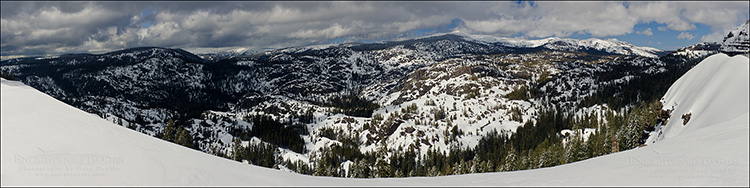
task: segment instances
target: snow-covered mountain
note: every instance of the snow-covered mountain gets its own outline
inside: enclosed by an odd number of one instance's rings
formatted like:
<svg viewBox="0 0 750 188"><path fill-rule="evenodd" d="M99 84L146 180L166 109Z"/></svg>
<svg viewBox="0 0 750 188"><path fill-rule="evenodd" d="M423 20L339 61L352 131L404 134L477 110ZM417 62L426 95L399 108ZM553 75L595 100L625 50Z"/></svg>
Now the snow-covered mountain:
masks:
<svg viewBox="0 0 750 188"><path fill-rule="evenodd" d="M545 155L556 152L561 165L587 158L571 156L578 139L589 142L603 136L618 137L625 144L624 133L605 130L620 127L611 116L623 116L641 101L659 99L672 83L705 57L717 53L723 44L701 43L661 56L664 52L612 40L589 39L585 40L552 38L536 40L450 33L404 40L362 44L323 45L285 48L250 54L237 50L207 59L183 50L152 47L129 49L102 54L73 54L54 57L10 59L1 62L3 75L9 75L61 101L125 127L153 136L167 138L169 119L173 119L182 134L187 134L180 144L211 154L284 170L328 176L361 177L363 169L378 170L376 164L393 163L407 151L415 151L413 158L424 161L429 156L461 150L471 151L495 133L515 138L533 138L539 141L516 142L510 146ZM502 164L524 165L523 169L551 166L543 157L533 157L526 153L510 159L496 159L497 171L519 170ZM668 125L644 130L649 147L671 142L658 136L671 132ZM263 151L266 162L240 156L238 147L273 146ZM480 159L468 157L461 162L478 161L473 165L455 163L448 167L457 169L453 174L477 172ZM542 142L541 136L564 144L565 151L532 148ZM540 128L546 121L556 122L554 127ZM599 138L600 145L617 149ZM425 174L437 175L439 170L434 168ZM593 121L574 125L564 122ZM315 174L300 168L315 168ZM679 122L673 113L670 123ZM404 182L419 182L423 180L405 179ZM618 148L630 149L638 144ZM332 167L319 167L328 163ZM445 170L441 174L452 174Z"/></svg>
<svg viewBox="0 0 750 188"><path fill-rule="evenodd" d="M196 114L200 114L203 110L192 113L189 109L198 107L216 109L226 108L227 98L211 88L211 84L207 82L212 76L211 72L205 71L206 61L195 55L184 50L153 47L142 47L129 49L102 54L85 54L65 55L54 58L29 58L18 61L11 60L3 62L3 72L23 71L18 78L36 88L40 88L49 94L59 99L86 111L104 116L114 115L125 120L121 125L134 128L151 135L155 135L159 130L152 129L153 125L159 125L166 118Z"/></svg>
<svg viewBox="0 0 750 188"><path fill-rule="evenodd" d="M719 50L722 46L722 44L714 42L704 42L685 47L678 49L671 53L671 55L679 57L683 57L687 59L702 59L706 57L714 54L719 53Z"/></svg>
<svg viewBox="0 0 750 188"><path fill-rule="evenodd" d="M619 51L615 41L583 42L576 40L564 40L572 43L544 43L524 46L486 40L474 40L469 35L445 34L414 39L366 44L347 44L288 48L268 51L250 56L237 57L210 62L182 50L161 48L137 48L103 54L88 54L70 55L53 58L31 58L2 61L2 69L23 82L67 103L126 127L154 136L162 136L169 118L174 119L180 127L184 127L194 139L194 148L212 154L231 154L234 138L241 138L243 146L261 137L260 133L248 134L257 124L252 118L258 115L269 116L287 131L298 132L301 141L295 147L281 146L274 153L281 168L285 167L284 160L301 161L311 165L319 161L326 148L344 145L343 140L355 140L357 149L363 153L378 150L378 143L385 143L395 154L397 148L412 148L422 155L432 150L444 152L457 148L473 148L482 137L495 130L512 132L526 123L534 123L543 109L558 108L572 116L588 115L627 108L638 99L658 97L676 79L696 62L678 58L655 58L633 55L632 51ZM353 162L344 160L341 167ZM518 89L516 97L508 96Z"/></svg>
<svg viewBox="0 0 750 188"><path fill-rule="evenodd" d="M136 186L170 185L175 186L419 186L592 186L632 185L641 186L671 185L710 186L748 186L749 158L750 121L748 82L750 74L747 57L718 54L705 59L678 80L663 97L664 109L672 109L671 119L667 125L660 127L662 135L652 135L658 142L649 142L648 146L554 167L512 172L484 173L437 177L354 179L307 176L248 165L195 151L129 130L62 103L22 83L3 79L0 83L2 95L2 123L1 181L3 186L101 186L105 185ZM684 125L678 117L686 113L692 113L692 118Z"/></svg>
<svg viewBox="0 0 750 188"><path fill-rule="evenodd" d="M191 52L208 61L213 62L218 61L224 59L228 59L237 57L241 57L250 56L262 52L262 51L256 49L240 48L235 48L224 50L212 50L194 49Z"/></svg>
<svg viewBox="0 0 750 188"><path fill-rule="evenodd" d="M722 41L722 45L720 49L723 53L734 54L750 54L750 18L744 24L732 30L726 35Z"/></svg>
<svg viewBox="0 0 750 188"><path fill-rule="evenodd" d="M750 53L750 32L750 19L742 25L730 31L724 38L722 42L704 42L678 49L668 55L674 56L676 58L683 58L687 60L700 60L711 55L719 53L723 53L731 55L742 54L749 55Z"/></svg>
<svg viewBox="0 0 750 188"><path fill-rule="evenodd" d="M626 42L615 39L610 39L604 40L595 38L585 39L572 39L553 37L542 39L532 40L528 39L500 37L485 35L474 35L457 32L451 33L465 37L466 39L496 44L509 47L524 48L544 48L559 51L580 51L606 53L625 55L632 55L656 58L660 56L664 51L655 48L635 46Z"/></svg>

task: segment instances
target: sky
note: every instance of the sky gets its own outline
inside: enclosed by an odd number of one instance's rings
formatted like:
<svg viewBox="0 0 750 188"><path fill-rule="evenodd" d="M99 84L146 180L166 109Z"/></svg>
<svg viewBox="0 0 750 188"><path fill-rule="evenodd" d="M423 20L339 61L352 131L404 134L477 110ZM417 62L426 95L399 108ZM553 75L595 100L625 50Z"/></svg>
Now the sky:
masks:
<svg viewBox="0 0 750 188"><path fill-rule="evenodd" d="M535 39L553 37L585 39L592 38L608 39L613 38L636 45L671 50L701 42L721 41L727 32L748 20L748 1L666 2L639 1L631 2L613 2L504 1L454 2L445 1L387 2L346 2L342 1L320 2L271 2L249 1L234 2L168 1L163 2L143 1L71 2L1 1L0 56L9 57L52 55L71 53L100 53L134 47L152 46L187 49L221 49L244 48L261 50L287 47L350 42L370 42L401 39L455 31L476 34Z"/></svg>

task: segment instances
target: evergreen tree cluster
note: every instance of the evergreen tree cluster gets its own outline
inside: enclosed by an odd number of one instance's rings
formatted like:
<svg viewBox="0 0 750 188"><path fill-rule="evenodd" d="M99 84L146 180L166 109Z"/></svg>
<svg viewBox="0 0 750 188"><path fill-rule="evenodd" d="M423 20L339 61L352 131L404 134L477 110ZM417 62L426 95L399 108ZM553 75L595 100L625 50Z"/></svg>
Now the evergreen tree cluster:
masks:
<svg viewBox="0 0 750 188"><path fill-rule="evenodd" d="M285 124L275 120L271 116L263 115L253 115L251 116L245 117L245 121L252 122L253 125L251 130L242 129L233 131L233 135L238 135L241 140L245 141L249 140L253 137L257 137L264 141L280 147L289 149L299 153L304 153L304 141L300 135L308 132L305 124Z"/></svg>
<svg viewBox="0 0 750 188"><path fill-rule="evenodd" d="M645 143L646 139L648 138L649 132L654 130L654 127L661 118L660 117L662 110L662 104L656 100L648 103L642 101L637 107L633 108L627 117L626 122L619 131L618 134L620 150L625 150L635 148Z"/></svg>
<svg viewBox="0 0 750 188"><path fill-rule="evenodd" d="M162 139L168 141L187 147L195 149L197 145L194 141L192 136L189 131L182 127L176 125L174 120L169 119L161 136Z"/></svg>
<svg viewBox="0 0 750 188"><path fill-rule="evenodd" d="M528 88L526 85L522 85L522 86L509 93L505 95L505 97L511 100L528 100L529 98L529 94Z"/></svg>
<svg viewBox="0 0 750 188"><path fill-rule="evenodd" d="M15 80L15 77L13 75L9 73L4 71L0 71L0 77L1 77L7 80Z"/></svg>
<svg viewBox="0 0 750 188"><path fill-rule="evenodd" d="M263 142L257 143L251 143L246 147L242 146L240 139L236 138L233 141L232 155L232 159L240 162L244 160L248 161L251 164L270 168L274 167L277 163L275 156L275 153L277 149L276 145L264 143Z"/></svg>
<svg viewBox="0 0 750 188"><path fill-rule="evenodd" d="M345 92L345 94L335 95L329 98L327 102L322 104L324 106L334 107L338 110L333 113L342 113L350 116L361 117L371 117L374 110L380 107L378 104L374 103L363 98L358 95L354 92Z"/></svg>

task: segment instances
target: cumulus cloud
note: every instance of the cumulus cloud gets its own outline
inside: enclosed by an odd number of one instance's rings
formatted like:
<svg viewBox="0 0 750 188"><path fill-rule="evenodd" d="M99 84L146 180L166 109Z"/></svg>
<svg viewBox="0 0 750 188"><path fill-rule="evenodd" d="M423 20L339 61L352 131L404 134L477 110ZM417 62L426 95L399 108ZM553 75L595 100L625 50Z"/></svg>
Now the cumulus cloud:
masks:
<svg viewBox="0 0 750 188"><path fill-rule="evenodd" d="M665 24L667 28L677 31L683 31L695 29L695 25L685 19L682 15L681 11L683 11L686 4L691 4L693 3L663 2L632 2L629 7L629 11L642 22L653 22Z"/></svg>
<svg viewBox="0 0 750 188"><path fill-rule="evenodd" d="M88 38L103 29L120 24L118 18L124 16L121 12L105 10L98 6L89 3L82 6L80 10L72 12L67 12L63 9L58 7L46 7L32 13L24 12L20 12L17 16L23 19L10 19L2 18L2 28L0 30L2 41L3 55L8 52L39 51L45 51L62 52L72 49L82 44L84 39Z"/></svg>
<svg viewBox="0 0 750 188"><path fill-rule="evenodd" d="M701 39L702 42L721 42L726 35L727 35L728 31L718 31L702 36Z"/></svg>
<svg viewBox="0 0 750 188"><path fill-rule="evenodd" d="M653 31L652 33L651 28L647 28L641 31L637 31L636 33L642 35L648 36L652 36L653 35Z"/></svg>
<svg viewBox="0 0 750 188"><path fill-rule="evenodd" d="M523 32L528 36L533 37L540 37L557 36L564 37L579 32L583 32L588 33L596 37L619 35L631 33L633 27L636 23L637 19L630 16L628 10L622 3L612 2L588 2L582 3L560 2L539 2L532 5L513 6L513 5L495 6L490 10L494 15L490 17L478 18L475 20L468 19L464 21L468 30L471 31L489 34L508 35Z"/></svg>
<svg viewBox="0 0 750 188"><path fill-rule="evenodd" d="M421 31L445 27L459 20L455 30L471 33L496 35L500 36L519 35L530 37L564 37L579 33L600 37L615 36L633 33L649 36L654 35L650 28L634 32L635 24L652 22L663 25L657 28L661 31L671 30L683 32L680 39L690 39L696 37L687 32L696 28L696 24L708 25L713 33L701 36L701 40L715 40L746 19L748 2L547 2L435 2L177 2L167 3L145 2L10 2L2 1L0 43L2 56L15 55L40 55L60 53L101 52L140 46L156 46L178 48L219 48L226 47L275 48L325 43L342 38L348 41L367 40L387 40L414 35L414 31Z"/></svg>
<svg viewBox="0 0 750 188"><path fill-rule="evenodd" d="M293 33L292 32L290 36L294 38L334 38L344 36L352 33L353 28L349 27L344 27L338 24L335 24L327 28L320 30L308 30L298 31Z"/></svg>
<svg viewBox="0 0 750 188"><path fill-rule="evenodd" d="M695 37L693 35L687 32L681 32L677 37L677 39L684 39L691 40Z"/></svg>
<svg viewBox="0 0 750 188"><path fill-rule="evenodd" d="M470 20L464 21L466 27L472 31L477 31L483 33L493 33L503 35L509 35L523 31L529 29L528 25L525 25L522 20L504 19L498 20L497 18L492 20L478 20L474 21Z"/></svg>

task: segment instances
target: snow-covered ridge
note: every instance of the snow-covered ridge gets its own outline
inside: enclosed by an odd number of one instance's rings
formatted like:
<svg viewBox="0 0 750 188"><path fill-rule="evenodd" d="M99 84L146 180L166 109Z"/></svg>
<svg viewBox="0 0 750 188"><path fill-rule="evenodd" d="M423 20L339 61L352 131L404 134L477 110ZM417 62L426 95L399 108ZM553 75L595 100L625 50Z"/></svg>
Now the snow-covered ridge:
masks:
<svg viewBox="0 0 750 188"><path fill-rule="evenodd" d="M229 47L227 48L187 48L186 50L197 55L205 60L212 61L231 58L236 57L240 57L252 55L261 52L261 50L255 49L250 49L242 47Z"/></svg>
<svg viewBox="0 0 750 188"><path fill-rule="evenodd" d="M718 53L722 45L720 43L710 42L703 42L697 44L685 47L678 49L672 53L674 55L681 56L685 57L689 59L699 59Z"/></svg>
<svg viewBox="0 0 750 188"><path fill-rule="evenodd" d="M720 53L708 57L698 64L675 82L662 99L665 109L673 109L669 122L658 131L654 131L649 141L652 142L677 136L688 130L712 129L709 125L718 124L748 114L750 108L749 101L750 79L749 58L742 55L730 56ZM683 125L682 115L691 114L689 121Z"/></svg>
<svg viewBox="0 0 750 188"><path fill-rule="evenodd" d="M265 54L277 53L281 52L286 53L297 53L312 50L321 50L333 47L343 47L364 46L376 44L386 45L409 41L416 41L449 35L457 35L468 41L513 48L546 48L552 50L564 50L569 51L590 50L601 51L614 54L641 56L652 58L658 58L657 54L664 51L650 47L639 47L613 38L604 40L595 38L585 39L572 39L553 37L542 39L531 39L500 37L488 35L479 35L469 34L458 31L454 31L449 33L444 33L412 38L405 38L387 41L383 41L371 43L350 43L340 44L336 43L301 46L266 50ZM244 48L227 48L219 50L210 50L198 48L189 50L210 61L236 57L242 57L264 52L258 50L252 50Z"/></svg>
<svg viewBox="0 0 750 188"><path fill-rule="evenodd" d="M650 47L643 47L635 46L629 43L615 39L610 39L604 40L595 38L585 39L572 39L553 37L542 39L530 39L516 38L500 37L488 35L476 35L455 31L447 34L452 34L461 36L468 40L489 43L494 43L509 47L522 48L533 48L542 47L554 50L586 50L590 49L625 55L635 55L656 58L659 56L655 54L662 52L662 50Z"/></svg>
<svg viewBox="0 0 750 188"><path fill-rule="evenodd" d="M727 53L739 53L750 54L750 18L742 25L732 30L724 37L720 51Z"/></svg>

